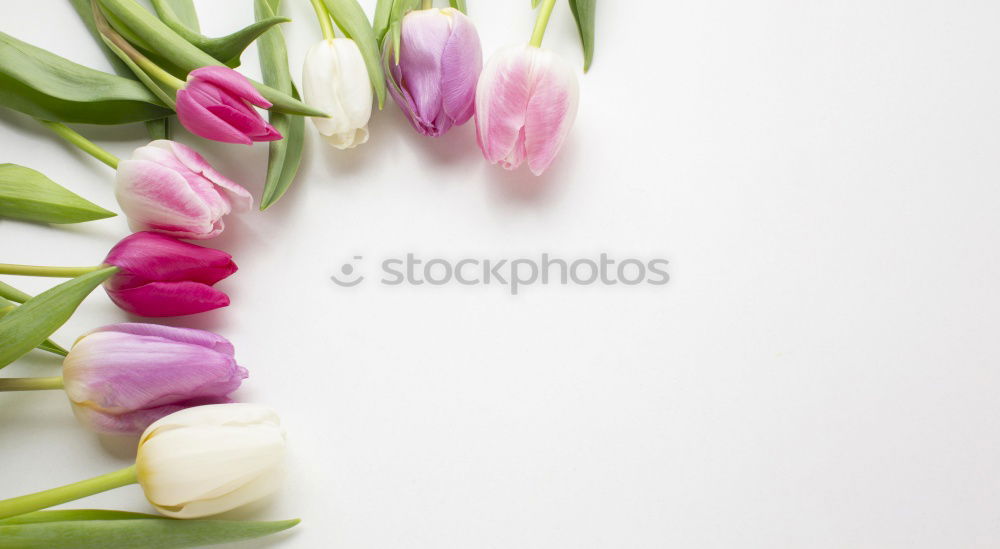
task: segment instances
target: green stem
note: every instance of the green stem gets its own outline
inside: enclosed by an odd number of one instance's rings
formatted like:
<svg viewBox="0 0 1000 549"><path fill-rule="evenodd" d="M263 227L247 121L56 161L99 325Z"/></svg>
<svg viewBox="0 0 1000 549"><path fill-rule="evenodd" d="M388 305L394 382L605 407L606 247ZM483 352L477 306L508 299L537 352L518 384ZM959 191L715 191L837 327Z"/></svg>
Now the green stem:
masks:
<svg viewBox="0 0 1000 549"><path fill-rule="evenodd" d="M0 264L0 274L28 276L54 277L57 278L71 278L106 268L108 265L102 265L86 267L51 267L13 264Z"/></svg>
<svg viewBox="0 0 1000 549"><path fill-rule="evenodd" d="M557 0L545 0L537 17L536 22L529 44L535 47L540 47L550 18L551 13Z"/></svg>
<svg viewBox="0 0 1000 549"><path fill-rule="evenodd" d="M117 169L119 160L117 157L89 140L64 124L56 122L38 119L39 122L47 127L61 138L109 166L114 169Z"/></svg>
<svg viewBox="0 0 1000 549"><path fill-rule="evenodd" d="M124 469L65 486L0 501L0 519L7 518L43 509L137 482L135 464Z"/></svg>
<svg viewBox="0 0 1000 549"><path fill-rule="evenodd" d="M165 86L176 91L181 89L185 86L185 82L179 79L160 67L140 52L122 36L113 29L96 2L92 1L92 8L94 13L95 25L100 33L102 35L123 53L144 72L157 80Z"/></svg>
<svg viewBox="0 0 1000 549"><path fill-rule="evenodd" d="M324 5L322 0L311 0L314 9L321 28L324 39L328 40L332 40L335 38L335 34L330 13L328 11Z"/></svg>
<svg viewBox="0 0 1000 549"><path fill-rule="evenodd" d="M422 0L421 5L421 9L425 10L433 7L433 0Z"/></svg>
<svg viewBox="0 0 1000 549"><path fill-rule="evenodd" d="M60 375L53 377L23 378L0 378L0 392L19 391L48 390L63 389L63 379Z"/></svg>

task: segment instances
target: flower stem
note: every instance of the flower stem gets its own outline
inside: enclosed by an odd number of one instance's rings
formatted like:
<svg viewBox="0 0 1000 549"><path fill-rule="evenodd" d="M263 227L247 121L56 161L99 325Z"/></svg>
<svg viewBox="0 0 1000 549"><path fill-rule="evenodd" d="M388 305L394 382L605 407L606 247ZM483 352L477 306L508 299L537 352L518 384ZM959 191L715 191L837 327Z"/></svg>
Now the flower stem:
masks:
<svg viewBox="0 0 1000 549"><path fill-rule="evenodd" d="M0 519L7 518L50 507L137 482L135 464L124 469L65 486L0 501Z"/></svg>
<svg viewBox="0 0 1000 549"><path fill-rule="evenodd" d="M0 392L19 391L48 390L63 389L63 379L60 375L53 377L23 378L0 378Z"/></svg>
<svg viewBox="0 0 1000 549"><path fill-rule="evenodd" d="M25 265L8 264L0 264L0 274L28 276L54 277L57 278L71 278L106 268L108 265L102 265L86 267L52 267Z"/></svg>
<svg viewBox="0 0 1000 549"><path fill-rule="evenodd" d="M156 64L140 52L120 34L112 28L97 3L92 0L92 8L96 27L109 45L119 57L125 56L122 60L128 65L130 61L135 66L131 67L135 73L136 67L149 76L155 79L166 87L175 91L179 90L185 86L185 82L174 76ZM173 100L168 97L164 97L159 93L151 88L156 95L167 102L169 107L173 108Z"/></svg>
<svg viewBox="0 0 1000 549"><path fill-rule="evenodd" d="M421 5L421 9L425 10L433 7L433 0L422 0Z"/></svg>
<svg viewBox="0 0 1000 549"><path fill-rule="evenodd" d="M335 38L335 34L330 14L324 5L322 0L311 0L311 2L320 25L324 39L328 40L332 40Z"/></svg>
<svg viewBox="0 0 1000 549"><path fill-rule="evenodd" d="M38 119L39 122L47 127L61 138L114 169L117 169L119 160L117 157L94 143L64 124L56 122Z"/></svg>
<svg viewBox="0 0 1000 549"><path fill-rule="evenodd" d="M541 8L537 17L536 22L529 44L535 47L540 47L548 24L551 13L557 0L544 0L544 3Z"/></svg>

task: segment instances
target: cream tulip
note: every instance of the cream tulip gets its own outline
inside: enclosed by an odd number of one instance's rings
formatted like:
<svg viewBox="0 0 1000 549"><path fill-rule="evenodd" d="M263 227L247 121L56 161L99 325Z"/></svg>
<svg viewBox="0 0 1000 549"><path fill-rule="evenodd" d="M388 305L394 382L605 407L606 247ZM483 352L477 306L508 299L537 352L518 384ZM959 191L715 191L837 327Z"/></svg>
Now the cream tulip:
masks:
<svg viewBox="0 0 1000 549"><path fill-rule="evenodd" d="M218 514L258 500L274 491L280 484L285 441L279 418L273 410L259 405L238 403L201 406L185 409L160 419L148 427L140 439L136 463L136 477L147 498L162 514L177 518L195 518Z"/></svg>
<svg viewBox="0 0 1000 549"><path fill-rule="evenodd" d="M312 118L313 123L326 140L337 149L349 149L369 141L368 123L372 112L373 91L364 59L356 43L348 38L323 39L310 48L305 59L303 74L303 96L306 103L329 114L330 118Z"/></svg>

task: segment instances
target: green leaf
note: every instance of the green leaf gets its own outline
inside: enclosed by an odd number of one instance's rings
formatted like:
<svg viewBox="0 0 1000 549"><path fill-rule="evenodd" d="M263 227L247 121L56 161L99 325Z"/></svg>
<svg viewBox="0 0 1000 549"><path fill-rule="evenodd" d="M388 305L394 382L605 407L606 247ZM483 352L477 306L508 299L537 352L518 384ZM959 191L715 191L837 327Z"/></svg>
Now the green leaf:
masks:
<svg viewBox="0 0 1000 549"><path fill-rule="evenodd" d="M66 356L69 352L57 344L48 339L46 339L43 343L38 346L39 349L62 356ZM0 318L13 311L17 307L16 303L0 297Z"/></svg>
<svg viewBox="0 0 1000 549"><path fill-rule="evenodd" d="M49 520L42 522L0 523L0 549L167 549L203 546L258 538L289 529L299 523L298 519L279 521L182 520L150 516L126 516L122 518L111 518L117 513L102 515L108 518L87 518L76 520Z"/></svg>
<svg viewBox="0 0 1000 549"><path fill-rule="evenodd" d="M62 122L100 124L118 124L159 118L171 113L145 87L133 80L106 73L77 64L0 32L0 104L38 118Z"/></svg>
<svg viewBox="0 0 1000 549"><path fill-rule="evenodd" d="M290 21L290 19L274 16L258 20L251 25L227 36L219 38L208 38L197 31L197 16L190 0L152 0L152 4L160 19L169 27L186 40L225 65L234 68L240 65L240 56L247 47L261 35L275 25ZM193 27L184 21L193 19L195 23Z"/></svg>
<svg viewBox="0 0 1000 549"><path fill-rule="evenodd" d="M77 223L112 217L116 214L92 203L57 184L41 173L29 168L14 164L0 164L0 217L44 223L64 224L69 223Z"/></svg>
<svg viewBox="0 0 1000 549"><path fill-rule="evenodd" d="M149 49L158 53L180 69L187 72L203 66L217 65L221 63L189 42L133 0L98 0L107 13L114 16L120 23L111 22L118 31L124 30L117 26L122 25L149 45ZM264 97L273 103L273 109L283 112L308 116L328 116L323 112L311 107L287 94L265 85L251 80Z"/></svg>
<svg viewBox="0 0 1000 549"><path fill-rule="evenodd" d="M378 41L375 32L364 11L357 0L323 0L334 21L345 35L355 41L361 52L366 64L371 82L376 93L379 109L383 108L387 91Z"/></svg>
<svg viewBox="0 0 1000 549"><path fill-rule="evenodd" d="M393 0L377 0L373 24L373 30L375 33L376 39L380 45L389 27L389 19L392 12Z"/></svg>
<svg viewBox="0 0 1000 549"><path fill-rule="evenodd" d="M99 520L113 520L155 518L163 518L162 516L149 514L111 510L42 510L15 516L0 520L0 525L21 524L31 524L53 522Z"/></svg>
<svg viewBox="0 0 1000 549"><path fill-rule="evenodd" d="M170 139L170 135L169 118L160 118L162 119L151 120L146 122L147 133L151 140L165 139Z"/></svg>
<svg viewBox="0 0 1000 549"><path fill-rule="evenodd" d="M541 0L532 0L532 9L536 9L541 3Z"/></svg>
<svg viewBox="0 0 1000 549"><path fill-rule="evenodd" d="M465 0L448 0L451 7L460 11L463 13L467 14L467 8ZM534 0L532 1L538 1Z"/></svg>
<svg viewBox="0 0 1000 549"><path fill-rule="evenodd" d="M0 368L4 367L40 344L68 320L80 304L93 290L117 271L117 267L109 267L82 275L58 285L28 300L24 304L0 319Z"/></svg>
<svg viewBox="0 0 1000 549"><path fill-rule="evenodd" d="M283 135L285 139L270 142L266 181L259 208L263 211L278 201L292 184L299 168L305 136L305 119L300 116L269 111L269 122ZM287 50L281 29L275 28L264 34L258 41L258 49L263 80L268 85L298 98L298 93L293 84L289 68ZM280 0L254 0L255 17L261 19L275 15L280 5Z"/></svg>
<svg viewBox="0 0 1000 549"><path fill-rule="evenodd" d="M580 36L584 52L584 71L587 72L592 64L594 53L595 26L596 12L596 0L569 0L571 10L576 21Z"/></svg>
<svg viewBox="0 0 1000 549"><path fill-rule="evenodd" d="M419 4L419 0L393 0L392 8L389 16L388 27L388 32L390 36L392 52L394 53L394 60L398 65L400 48L402 20L408 12L417 8Z"/></svg>

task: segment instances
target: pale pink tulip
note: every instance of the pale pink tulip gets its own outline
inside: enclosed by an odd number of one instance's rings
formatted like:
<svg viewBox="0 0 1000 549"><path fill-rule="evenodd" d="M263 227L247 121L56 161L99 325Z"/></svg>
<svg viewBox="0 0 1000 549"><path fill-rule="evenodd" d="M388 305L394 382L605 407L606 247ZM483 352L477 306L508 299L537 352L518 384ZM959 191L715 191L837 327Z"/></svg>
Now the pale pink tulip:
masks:
<svg viewBox="0 0 1000 549"><path fill-rule="evenodd" d="M133 231L153 230L181 238L206 239L219 235L224 229L222 217L233 211L248 211L252 204L252 198L248 191L218 172L194 150L182 144L167 140L157 140L135 150L131 158L120 162L116 178L116 197Z"/></svg>
<svg viewBox="0 0 1000 549"><path fill-rule="evenodd" d="M577 78L573 69L553 52L529 45L508 46L497 52L490 60L479 79L476 97L476 111L477 139L486 159L507 169L515 169L526 160L531 171L536 175L542 174L551 164L566 138L576 116L579 94Z"/></svg>

